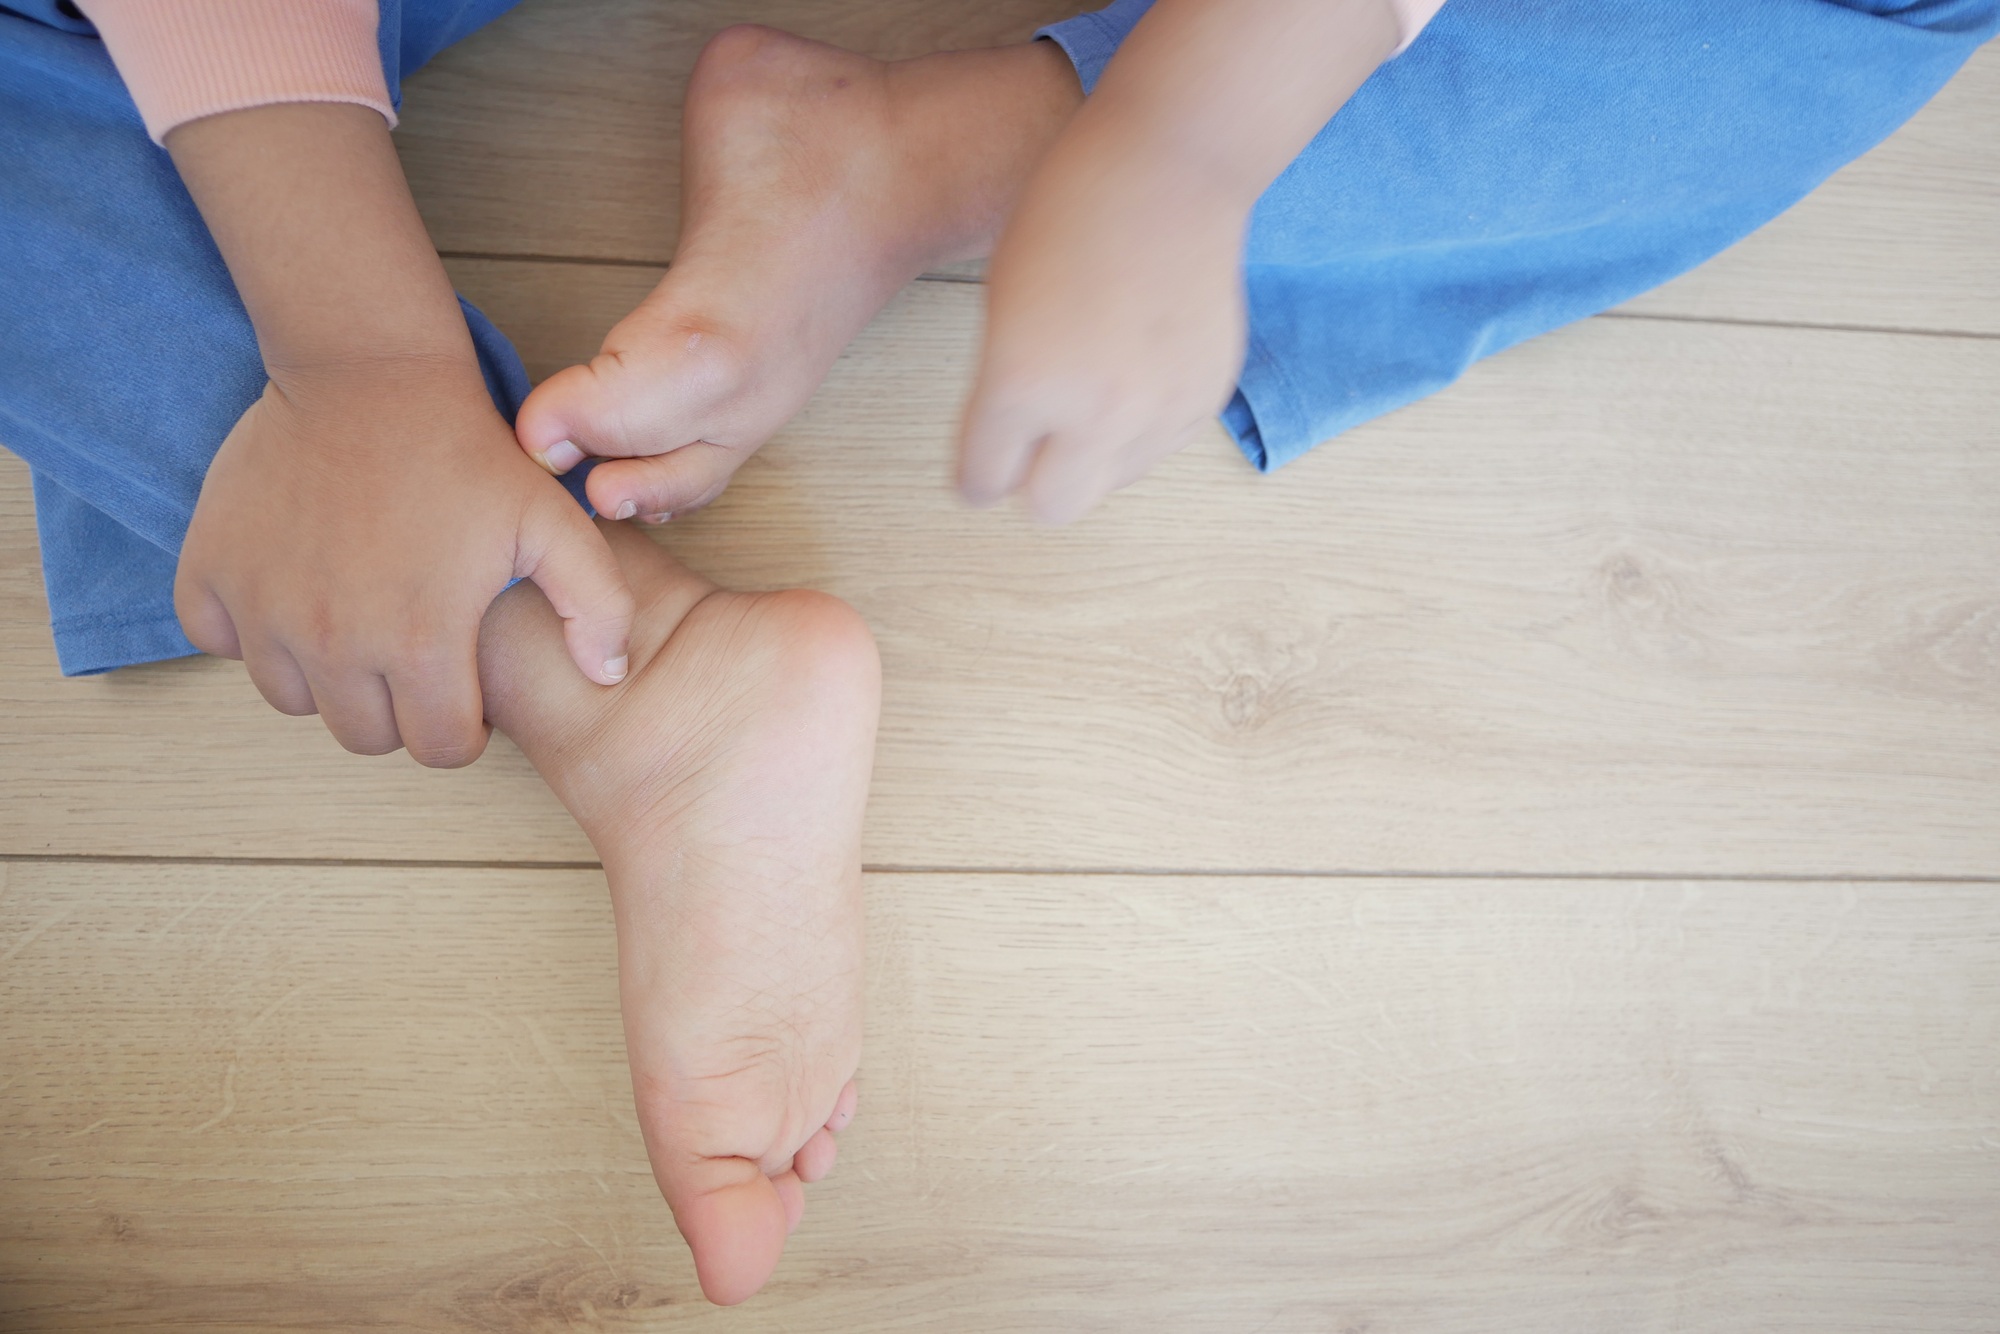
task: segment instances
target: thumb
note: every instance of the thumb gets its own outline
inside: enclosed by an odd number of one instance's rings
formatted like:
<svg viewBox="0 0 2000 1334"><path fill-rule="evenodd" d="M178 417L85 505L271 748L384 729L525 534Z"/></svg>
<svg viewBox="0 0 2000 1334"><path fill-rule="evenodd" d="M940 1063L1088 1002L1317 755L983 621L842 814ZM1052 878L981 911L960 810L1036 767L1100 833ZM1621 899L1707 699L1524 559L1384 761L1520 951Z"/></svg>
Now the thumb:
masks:
<svg viewBox="0 0 2000 1334"><path fill-rule="evenodd" d="M515 575L535 582L563 621L565 638L571 656L585 676L598 684L616 685L627 672L635 602L623 572L604 537L568 496L550 487L551 495L531 508L523 522L518 542Z"/></svg>

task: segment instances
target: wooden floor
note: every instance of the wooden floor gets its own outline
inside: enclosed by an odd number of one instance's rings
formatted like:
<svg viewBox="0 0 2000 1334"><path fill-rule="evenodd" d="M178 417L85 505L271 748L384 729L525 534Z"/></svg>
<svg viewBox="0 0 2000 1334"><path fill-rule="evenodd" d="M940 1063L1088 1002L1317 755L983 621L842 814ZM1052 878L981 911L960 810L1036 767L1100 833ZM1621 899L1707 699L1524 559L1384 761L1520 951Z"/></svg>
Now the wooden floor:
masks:
<svg viewBox="0 0 2000 1334"><path fill-rule="evenodd" d="M317 726L264 709L234 664L194 660L63 682L47 638L24 467L0 466L0 1329L991 1331L1894 1331L2000 1331L2000 114L2000 49L1987 49L1913 124L1737 251L1629 307L1502 355L1452 389L1260 480L1216 433L1071 532L961 512L944 485L982 294L962 273L916 284L865 334L803 417L751 463L723 502L664 537L698 569L742 585L817 584L855 602L881 637L889 690L867 846L873 966L862 1113L772 1288L739 1312L707 1309L645 1168L621 1049L609 914L589 848L509 746L454 775L345 756ZM412 80L401 141L422 206L462 288L515 337L536 375L579 358L656 277L673 244L676 98L703 35L754 17L888 55L1014 38L1067 7L1053 2L534 0Z"/></svg>

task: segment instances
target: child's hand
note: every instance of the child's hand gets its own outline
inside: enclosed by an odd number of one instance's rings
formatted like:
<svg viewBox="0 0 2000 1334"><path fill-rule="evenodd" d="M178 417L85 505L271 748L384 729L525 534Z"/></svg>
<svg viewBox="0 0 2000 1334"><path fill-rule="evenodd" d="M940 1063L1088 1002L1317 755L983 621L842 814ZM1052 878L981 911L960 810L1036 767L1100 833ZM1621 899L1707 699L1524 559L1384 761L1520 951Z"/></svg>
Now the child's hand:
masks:
<svg viewBox="0 0 2000 1334"><path fill-rule="evenodd" d="M958 478L966 499L983 506L1022 491L1031 515L1047 523L1073 521L1180 447L1227 402L1243 360L1246 321L1239 263L1245 211L1140 160L1101 160L1089 142L1062 144L1032 183L991 262L985 347L962 435Z"/></svg>
<svg viewBox="0 0 2000 1334"><path fill-rule="evenodd" d="M347 749L374 755L405 745L418 762L443 768L468 763L482 752L487 734L475 661L478 629L489 602L516 576L534 579L564 620L570 652L589 679L608 685L622 678L633 601L609 548L579 505L521 453L471 367L407 362L302 374L270 386L227 436L208 474L180 557L176 608L190 640L209 653L242 658L264 698L288 715L318 713Z"/></svg>
<svg viewBox="0 0 2000 1334"><path fill-rule="evenodd" d="M265 699L285 713L318 713L348 749L377 754L404 745L421 764L463 765L481 753L486 735L476 662L478 628L489 604L515 575L535 580L564 619L570 652L588 679L608 685L623 676L634 600L605 541L575 502L521 453L487 395L462 311L412 202L384 118L371 108L334 102L262 105L192 120L169 131L165 143L225 260L253 324L272 383L225 439L207 475L179 561L175 606L190 640L210 653L243 658Z"/></svg>
<svg viewBox="0 0 2000 1334"><path fill-rule="evenodd" d="M1240 259L1249 212L1266 187L1401 40L1401 10L1423 7L1411 0L1156 0L1107 66L1098 85L1036 172L996 251L991 268L987 340L961 443L960 482L968 500L987 504L1020 489L1034 515L1050 522L1073 519L1142 474L1227 403L1247 339Z"/></svg>

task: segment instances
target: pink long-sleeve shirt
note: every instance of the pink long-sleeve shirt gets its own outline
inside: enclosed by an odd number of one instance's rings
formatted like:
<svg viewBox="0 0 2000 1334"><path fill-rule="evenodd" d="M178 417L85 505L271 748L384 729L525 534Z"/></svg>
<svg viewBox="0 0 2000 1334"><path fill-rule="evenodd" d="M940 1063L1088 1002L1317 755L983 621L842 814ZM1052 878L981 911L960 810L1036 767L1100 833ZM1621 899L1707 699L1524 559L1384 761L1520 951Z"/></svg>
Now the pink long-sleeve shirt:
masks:
<svg viewBox="0 0 2000 1334"><path fill-rule="evenodd" d="M393 125L397 122L379 61L377 42L378 0L81 0L81 6L101 35L155 143L181 123L222 112L282 102L348 102L372 107ZM1407 48L1444 0L1388 0L1397 15L1402 35L1397 51Z"/></svg>
<svg viewBox="0 0 2000 1334"><path fill-rule="evenodd" d="M374 108L394 126L395 116L377 50L377 0L80 0L80 6L99 32L155 143L176 126L208 115L281 102L350 102Z"/></svg>

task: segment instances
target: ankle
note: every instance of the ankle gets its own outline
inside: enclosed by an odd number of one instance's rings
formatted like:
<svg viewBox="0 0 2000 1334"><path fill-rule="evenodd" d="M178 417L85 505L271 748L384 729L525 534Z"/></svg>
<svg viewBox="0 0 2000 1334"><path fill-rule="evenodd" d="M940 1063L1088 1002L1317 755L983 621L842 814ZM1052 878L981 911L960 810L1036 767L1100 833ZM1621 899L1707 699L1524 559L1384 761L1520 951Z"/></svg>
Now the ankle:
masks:
<svg viewBox="0 0 2000 1334"><path fill-rule="evenodd" d="M930 220L926 265L987 257L1029 178L1083 101L1083 92L1068 58L1053 42L1036 41L1014 46L935 54L889 64L885 80L890 133L904 148L904 175L927 193L912 214Z"/></svg>

